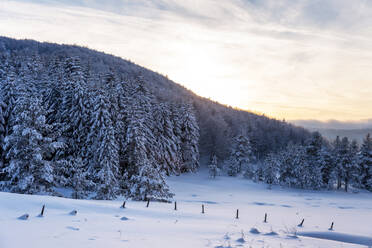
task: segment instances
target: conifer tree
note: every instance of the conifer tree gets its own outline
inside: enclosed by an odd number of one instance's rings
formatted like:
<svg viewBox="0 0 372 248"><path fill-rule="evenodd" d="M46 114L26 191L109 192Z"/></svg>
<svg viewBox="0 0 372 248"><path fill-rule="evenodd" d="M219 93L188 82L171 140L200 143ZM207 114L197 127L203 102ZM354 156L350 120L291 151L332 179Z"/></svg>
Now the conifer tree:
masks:
<svg viewBox="0 0 372 248"><path fill-rule="evenodd" d="M163 173L158 163L157 156L156 139L153 133L154 125L152 117L152 104L154 101L151 96L141 77L138 77L134 89L131 89L128 99L127 118L127 132L125 148L125 163L126 167L123 169L124 173L121 185L127 197L137 200L146 200L155 198L166 199L173 196L169 191L168 187L165 182Z"/></svg>
<svg viewBox="0 0 372 248"><path fill-rule="evenodd" d="M279 171L280 167L279 160L276 154L270 153L265 160L262 171L263 177L265 183L269 184L269 187L271 187L271 185L279 183L278 182Z"/></svg>
<svg viewBox="0 0 372 248"><path fill-rule="evenodd" d="M119 148L115 136L115 132L110 111L110 104L108 99L103 91L99 91L94 106L93 116L89 135L88 136L88 143L92 144L90 153L93 158L90 162L90 175L93 175L93 182L95 182L97 191L96 199L114 199L117 195L119 188L119 182L118 178L119 174Z"/></svg>
<svg viewBox="0 0 372 248"><path fill-rule="evenodd" d="M159 150L156 154L157 154L156 159L162 168L160 169L165 171L167 175L174 174L179 174L181 170L182 159L181 154L180 148L179 139L174 132L173 122L171 120L171 114L169 106L166 104L159 104L154 107L153 114L155 122L154 135L156 139L156 143Z"/></svg>
<svg viewBox="0 0 372 248"><path fill-rule="evenodd" d="M199 140L199 127L196 119L194 110L191 104L184 104L181 108L181 133L182 131L181 140L181 148L182 152L183 164L181 168L181 172L195 172L199 165L199 150L198 146Z"/></svg>
<svg viewBox="0 0 372 248"><path fill-rule="evenodd" d="M42 110L40 100L27 90L25 84L20 84L17 89L19 93L13 109L11 110L12 114L10 122L13 124L5 138L5 145L4 143L6 164L3 170L6 174L6 184L7 189L13 192L26 193L31 193L50 192L53 185L53 168L49 162L45 160L43 156L45 145L48 141L43 135L45 127L45 117Z"/></svg>
<svg viewBox="0 0 372 248"><path fill-rule="evenodd" d="M116 118L116 122L115 129L116 137L119 148L119 160L120 162L124 161L125 147L126 129L127 131L126 120L127 116L126 115L126 111L127 107L126 100L127 98L124 86L125 82L118 82L115 87L117 94L117 103L118 109L116 113L115 112Z"/></svg>
<svg viewBox="0 0 372 248"><path fill-rule="evenodd" d="M306 155L305 162L302 168L303 171L302 176L302 184L304 188L318 189L322 187L322 172L321 174L323 163L321 154L323 145L323 141L322 137L319 132L314 132L307 145L305 148Z"/></svg>
<svg viewBox="0 0 372 248"><path fill-rule="evenodd" d="M5 134L6 129L5 114L6 109L6 105L3 99L1 92L0 93L0 170L1 171L4 165L3 160L3 155L2 157L3 152L4 140L6 133ZM0 182L2 179L2 173L0 172Z"/></svg>
<svg viewBox="0 0 372 248"><path fill-rule="evenodd" d="M227 172L229 176L235 176L242 171L242 168L247 168L249 174L254 172L248 167L253 157L252 148L250 143L249 138L248 138L242 134L239 134L234 140L230 156L229 163L227 168Z"/></svg>
<svg viewBox="0 0 372 248"><path fill-rule="evenodd" d="M321 169L323 185L331 189L332 188L335 181L334 174L335 176L336 159L334 156L330 147L323 147L321 151L321 155L322 169Z"/></svg>
<svg viewBox="0 0 372 248"><path fill-rule="evenodd" d="M87 197L88 195L88 189L90 189L93 185L92 181L88 179L88 173L85 168L81 158L78 158L75 162L74 160L73 166L69 165L71 166L69 167L74 169L71 180L71 185L74 191L73 192L71 196L72 198L77 199L83 199Z"/></svg>
<svg viewBox="0 0 372 248"><path fill-rule="evenodd" d="M367 134L360 149L359 160L360 181L362 187L371 191L372 191L372 139L370 135L371 134Z"/></svg>

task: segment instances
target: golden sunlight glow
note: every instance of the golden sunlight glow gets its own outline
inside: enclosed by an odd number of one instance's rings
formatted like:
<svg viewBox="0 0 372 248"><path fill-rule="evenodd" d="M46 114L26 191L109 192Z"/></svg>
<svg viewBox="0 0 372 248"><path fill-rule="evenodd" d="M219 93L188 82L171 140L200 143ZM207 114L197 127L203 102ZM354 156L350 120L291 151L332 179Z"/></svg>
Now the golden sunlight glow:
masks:
<svg viewBox="0 0 372 248"><path fill-rule="evenodd" d="M44 41L82 45L129 59L148 68L169 76L169 78L200 95L228 105L265 114L280 119L354 120L367 119L372 116L372 31L368 28L372 14L372 8L366 5L354 10L358 17L352 24L346 15L350 5L348 1L340 0L338 8L340 13L336 22L331 22L329 13L315 17L323 23L317 23L303 13L304 6L297 4L282 14L287 18L278 20L252 5L242 6L242 2L237 0L216 2L211 0L205 0L201 3L187 1L180 3L181 8L160 9L146 1L122 1L122 7L117 10L63 4L55 5L17 1L4 0L0 4L0 35ZM163 1L171 6L176 2L167 0ZM131 4L133 13L123 5ZM346 30L345 21L352 28Z"/></svg>

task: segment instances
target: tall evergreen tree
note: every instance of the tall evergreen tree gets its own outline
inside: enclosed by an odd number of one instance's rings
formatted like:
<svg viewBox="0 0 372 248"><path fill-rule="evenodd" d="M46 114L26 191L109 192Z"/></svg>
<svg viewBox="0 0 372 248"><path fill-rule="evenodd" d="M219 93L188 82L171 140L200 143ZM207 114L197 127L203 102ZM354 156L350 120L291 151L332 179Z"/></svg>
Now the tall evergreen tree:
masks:
<svg viewBox="0 0 372 248"><path fill-rule="evenodd" d="M269 187L274 184L277 184L278 182L279 173L280 165L278 156L275 154L272 153L268 155L263 165L263 178L265 183L269 184Z"/></svg>
<svg viewBox="0 0 372 248"><path fill-rule="evenodd" d="M112 122L112 117L110 113L110 102L103 91L99 91L94 106L93 116L90 131L87 139L92 141L87 143L92 144L90 153L93 158L90 162L90 175L93 175L93 181L95 182L97 191L96 199L114 199L117 195L119 188L119 149L115 135L114 126Z"/></svg>
<svg viewBox="0 0 372 248"><path fill-rule="evenodd" d="M242 134L239 134L239 135L235 137L231 152L227 169L227 172L229 176L235 176L242 171L243 168L248 168L249 164L250 163L253 156L252 149L249 139L249 138Z"/></svg>
<svg viewBox="0 0 372 248"><path fill-rule="evenodd" d="M181 139L181 148L182 152L183 164L181 168L181 172L195 172L199 165L199 127L196 119L194 110L191 104L184 104L181 108L181 130L182 134Z"/></svg>
<svg viewBox="0 0 372 248"><path fill-rule="evenodd" d="M4 143L6 164L3 170L6 174L6 181L5 185L11 192L30 193L50 192L53 185L53 168L49 162L43 157L45 145L48 141L43 135L45 127L45 117L42 110L40 100L27 90L25 85L21 84L17 89L19 95L12 110L12 119L11 121L13 125L5 138L5 145Z"/></svg>
<svg viewBox="0 0 372 248"><path fill-rule="evenodd" d="M321 169L323 185L331 189L332 188L335 181L334 175L336 164L336 159L331 149L331 147L323 147L321 151L321 155L322 169Z"/></svg>
<svg viewBox="0 0 372 248"><path fill-rule="evenodd" d="M174 174L179 174L181 170L182 161L180 145L180 138L175 135L174 130L173 123L171 120L171 112L169 106L166 104L159 104L154 107L153 114L155 122L154 123L154 135L156 139L156 143L159 150L156 159L160 165L161 169L165 171L167 175Z"/></svg>
<svg viewBox="0 0 372 248"><path fill-rule="evenodd" d="M172 196L165 182L163 173L157 159L156 139L153 133L154 127L152 116L152 106L153 100L141 77L139 77L136 82L135 86L130 92L127 111L127 132L125 148L125 165L123 178L121 185L127 197L137 200L145 200L155 198L160 198L165 199Z"/></svg>
<svg viewBox="0 0 372 248"><path fill-rule="evenodd" d="M364 140L360 150L359 159L359 169L361 173L360 176L360 182L362 187L371 191L372 191L372 139L370 135L371 134L367 134Z"/></svg>

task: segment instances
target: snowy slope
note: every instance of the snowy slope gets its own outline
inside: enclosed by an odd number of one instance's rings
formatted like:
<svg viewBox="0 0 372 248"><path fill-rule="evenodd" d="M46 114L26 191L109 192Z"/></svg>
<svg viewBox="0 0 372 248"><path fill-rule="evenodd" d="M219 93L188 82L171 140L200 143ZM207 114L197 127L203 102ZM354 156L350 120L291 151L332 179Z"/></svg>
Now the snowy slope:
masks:
<svg viewBox="0 0 372 248"><path fill-rule="evenodd" d="M241 179L222 177L213 180L208 178L206 172L195 175L185 175L168 179L171 189L175 192L178 210L174 212L174 204L151 202L149 208L142 202L126 202L127 209L121 209L122 200L113 201L74 200L47 196L38 196L0 193L0 248L35 247L157 247L230 247L292 247L367 247L362 245L332 241L334 239L355 243L368 242L372 236L372 193L317 192L277 188L270 190L264 185ZM43 204L46 205L44 217L37 217ZM21 220L17 218L26 213L30 214L29 220ZM304 228L296 227L304 217ZM264 213L268 214L268 223L263 223ZM205 214L201 214L201 204L205 204ZM335 231L327 231L333 221ZM76 216L68 214L74 209L78 210ZM256 234L249 232L255 227L260 233ZM236 209L239 209L239 219L235 219ZM297 231L303 236L293 234ZM278 235L269 235L272 231ZM314 235L319 238L309 237Z"/></svg>

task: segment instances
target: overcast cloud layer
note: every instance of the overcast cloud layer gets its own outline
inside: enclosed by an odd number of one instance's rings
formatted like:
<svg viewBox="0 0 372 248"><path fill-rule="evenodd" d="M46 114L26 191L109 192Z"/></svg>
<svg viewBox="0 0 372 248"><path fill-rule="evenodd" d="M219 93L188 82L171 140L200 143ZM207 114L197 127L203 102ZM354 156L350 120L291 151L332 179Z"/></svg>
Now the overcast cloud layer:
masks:
<svg viewBox="0 0 372 248"><path fill-rule="evenodd" d="M203 96L212 98L223 103L266 114L277 118L326 120L331 119L355 121L372 118L372 4L370 0L208 0L188 0L184 1L166 0L149 1L145 0L64 0L58 1L36 0L19 0L15 1L1 0L0 5L0 35L18 38L29 38L44 41L82 45L117 55L167 75L172 79Z"/></svg>

